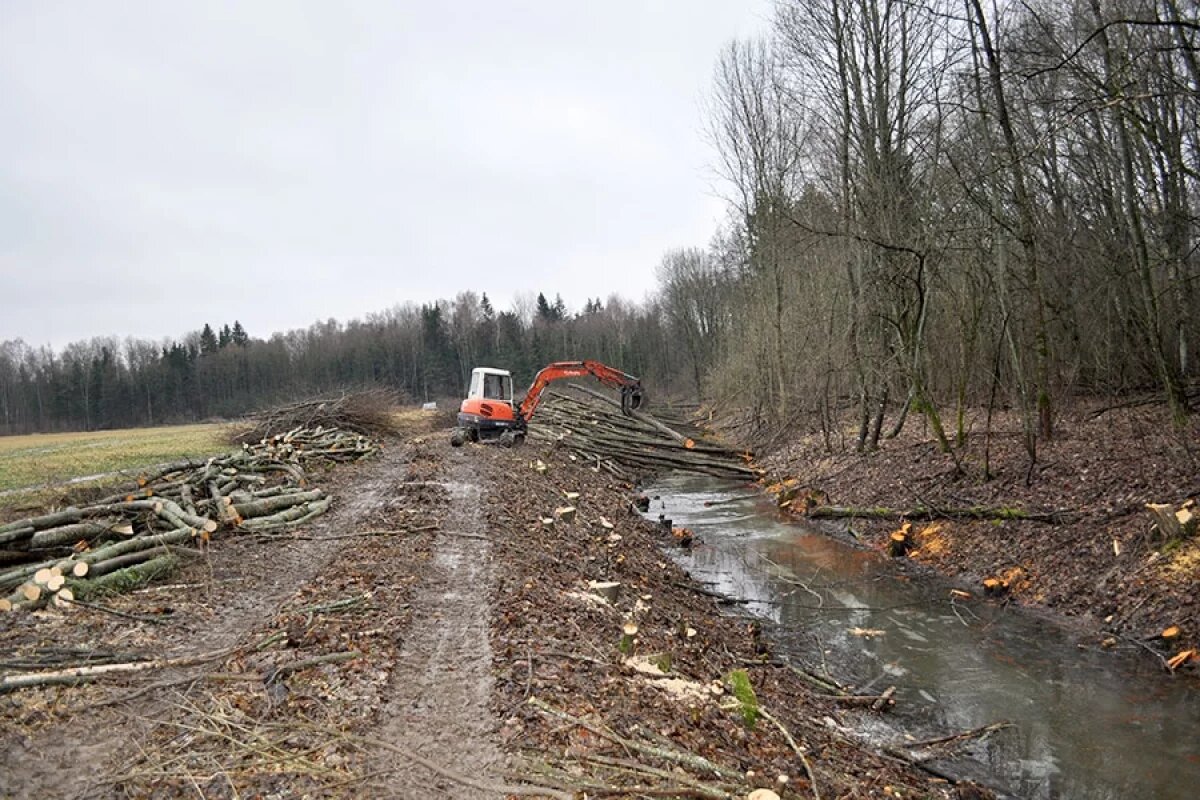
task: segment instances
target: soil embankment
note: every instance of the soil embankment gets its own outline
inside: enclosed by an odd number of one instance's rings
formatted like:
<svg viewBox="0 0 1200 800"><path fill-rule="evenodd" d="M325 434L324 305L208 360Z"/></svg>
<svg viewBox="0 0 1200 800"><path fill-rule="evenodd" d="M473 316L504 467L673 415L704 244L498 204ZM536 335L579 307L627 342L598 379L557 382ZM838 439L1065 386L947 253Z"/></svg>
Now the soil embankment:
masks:
<svg viewBox="0 0 1200 800"><path fill-rule="evenodd" d="M679 546L671 535L630 512L628 487L566 458L553 461L544 475L502 453L487 453L492 489L486 499L496 561L494 649L498 684L494 703L506 748L521 755L522 771L554 785L599 796L617 794L698 797L744 796L755 787L771 787L785 797L988 797L970 786L953 787L892 758L865 750L845 734L857 714L806 676L773 659L755 623L723 614L716 598L692 582L660 548ZM752 713L731 692L740 669L757 698ZM577 509L574 521L547 523L568 502ZM759 716L749 725L742 712Z"/></svg>
<svg viewBox="0 0 1200 800"><path fill-rule="evenodd" d="M847 507L933 510L933 519L912 520L912 559L963 581L967 589L981 595L985 578L1002 581L1003 599L1050 609L1086 621L1089 644L1149 651L1165 662L1174 654L1200 645L1200 592L1200 537L1168 542L1154 531L1145 503L1181 504L1200 495L1200 432L1194 419L1186 431L1173 430L1164 409L1135 407L1104 411L1083 409L1059 420L1054 441L1041 443L1033 468L1021 441L1018 421L1009 414L996 418L990 442L984 435L982 420L975 421L956 459L940 452L920 417L911 419L899 438L883 441L876 452L857 454L849 437L830 454L820 433L795 434L764 461L774 475L796 477L799 488L823 491L822 503ZM853 519L839 524L868 544L883 551L900 521ZM1055 512L1054 522L1003 518L975 520L938 515L937 510L978 508L994 509L1001 518L1006 511ZM1178 636L1166 642L1158 634L1175 625L1181 629Z"/></svg>
<svg viewBox="0 0 1200 800"><path fill-rule="evenodd" d="M212 543L205 557L161 583L104 599L101 605L3 615L0 631L5 674L83 657L123 660L170 657L187 662L79 685L32 688L0 696L0 797L168 797L183 796L440 797L569 796L578 789L618 797L666 794L742 798L756 786L771 786L783 797L976 796L901 761L862 749L848 732L858 712L771 657L755 626L727 615L661 553L672 540L628 510L628 487L549 448L450 447L439 432L391 444L374 461L335 470L328 485L337 500L329 514L299 529L266 535L230 534ZM600 598L592 580L619 582L611 602ZM575 506L575 519L544 523L566 504ZM544 473L528 465L544 458Z"/></svg>

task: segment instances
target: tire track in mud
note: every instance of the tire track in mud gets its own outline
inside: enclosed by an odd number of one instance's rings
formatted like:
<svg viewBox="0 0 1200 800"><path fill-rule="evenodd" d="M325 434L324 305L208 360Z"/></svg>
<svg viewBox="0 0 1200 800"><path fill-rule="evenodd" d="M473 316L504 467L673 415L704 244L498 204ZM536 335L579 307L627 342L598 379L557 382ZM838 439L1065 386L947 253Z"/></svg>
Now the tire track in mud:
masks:
<svg viewBox="0 0 1200 800"><path fill-rule="evenodd" d="M202 596L175 599L180 614L192 614L188 629L163 629L155 647L173 656L194 655L233 647L260 623L278 612L280 604L332 562L348 541L319 538L353 528L356 522L382 508L397 486L404 482L411 448L396 445L385 449L380 459L344 477L337 475L330 490L337 499L332 511L305 528L311 539L292 541L285 547L273 547L265 558L263 544L250 538L241 540L234 538L214 544L207 564L194 567L178 576L179 581L207 583ZM115 707L81 711L25 737L15 731L0 733L0 798L93 797L98 791L97 779L119 771L130 741L145 734L163 703L152 695L140 700L134 716ZM127 633L127 623L111 619L101 621L117 641ZM172 677L175 672L157 673L149 682ZM59 640L58 645L76 642Z"/></svg>
<svg viewBox="0 0 1200 800"><path fill-rule="evenodd" d="M477 454L454 450L445 484L452 504L434 544L433 555L413 601L413 624L392 676L391 698L384 709L379 737L453 771L478 780L496 780L507 762L495 740L497 724L489 708L493 689L492 660L490 637L492 555L481 505L482 489L478 477ZM393 755L380 756L379 769L390 772L386 788L395 798L470 797L500 800L501 794L492 795L459 785L425 767Z"/></svg>

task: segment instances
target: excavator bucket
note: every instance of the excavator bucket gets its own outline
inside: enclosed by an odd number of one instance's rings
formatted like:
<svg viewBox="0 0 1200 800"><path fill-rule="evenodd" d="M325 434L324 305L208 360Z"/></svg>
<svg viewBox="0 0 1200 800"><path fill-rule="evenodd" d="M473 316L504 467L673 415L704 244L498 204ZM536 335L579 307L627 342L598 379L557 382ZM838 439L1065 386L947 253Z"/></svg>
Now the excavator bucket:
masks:
<svg viewBox="0 0 1200 800"><path fill-rule="evenodd" d="M622 387L621 392L621 407L624 414L628 415L632 412L638 410L642 405L644 397L644 393L640 386L633 386L629 387Z"/></svg>

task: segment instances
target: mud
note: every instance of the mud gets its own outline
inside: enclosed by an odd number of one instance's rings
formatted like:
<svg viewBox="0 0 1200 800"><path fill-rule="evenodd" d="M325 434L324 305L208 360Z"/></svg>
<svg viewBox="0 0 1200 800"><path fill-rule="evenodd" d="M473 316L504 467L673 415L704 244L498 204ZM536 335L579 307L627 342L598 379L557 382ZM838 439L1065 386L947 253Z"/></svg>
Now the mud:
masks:
<svg viewBox="0 0 1200 800"><path fill-rule="evenodd" d="M54 646L168 657L195 655L233 648L277 614L285 600L316 576L349 541L323 538L353 528L357 520L368 519L385 507L390 487L403 478L410 457L403 448L393 448L353 476L340 473L329 487L339 498L333 510L306 529L311 537L274 548L248 537L216 542L203 562L188 567L168 582L106 601L107 606L133 613L160 612L166 625L132 624L127 620L83 607L67 613L44 611L29 615L7 615L0 623L3 652L16 653L34 647ZM108 701L158 682L168 683L188 673L168 670L147 680L130 682L115 690L111 685L39 690L0 700L0 710L9 721L0 737L0 796L19 798L78 797L103 791L97 777L117 775L128 758L130 741L148 738L175 698L166 693L150 692L139 697L135 709Z"/></svg>
<svg viewBox="0 0 1200 800"><path fill-rule="evenodd" d="M542 786L562 797L581 789L621 798L672 791L678 780L717 784L713 775L626 749L531 706L534 699L632 740L662 744L720 763L729 796L742 797L754 786L773 785L783 797L890 796L952 797L974 789L953 786L910 765L865 749L846 733L858 716L824 699L772 654L754 626L728 616L660 551L675 541L628 510L629 488L550 449L451 448L441 432L390 445L377 462L337 470L321 481L340 499L329 515L283 539L229 538L214 542L207 558L160 585L105 601L115 609L162 619L157 625L83 609L6 616L0 624L0 649L22 655L52 644L148 656L223 651L205 663L135 678L30 690L0 697L0 797L398 797L504 797L501 785ZM761 703L785 729L751 724L718 696L734 669L744 669ZM621 597L611 605L590 596L589 580L619 580ZM666 676L648 677L626 659L666 654ZM575 522L543 523L567 501L579 506ZM640 631L623 650L623 623L636 620ZM687 684L702 687L700 699L674 693ZM810 776L789 740L792 735L812 765ZM529 468L534 457L550 465L545 475Z"/></svg>
<svg viewBox="0 0 1200 800"><path fill-rule="evenodd" d="M413 617L417 621L403 645L392 677L378 737L470 776L499 778L506 760L495 742L496 723L489 709L493 688L489 634L492 574L491 546L480 508L481 490L473 454L453 451L445 483L451 506L432 545L432 557L414 594ZM402 760L390 753L379 758L376 768L394 770L384 787L389 796L403 798L459 797L464 788L419 764ZM472 790L472 797L499 798L503 795Z"/></svg>

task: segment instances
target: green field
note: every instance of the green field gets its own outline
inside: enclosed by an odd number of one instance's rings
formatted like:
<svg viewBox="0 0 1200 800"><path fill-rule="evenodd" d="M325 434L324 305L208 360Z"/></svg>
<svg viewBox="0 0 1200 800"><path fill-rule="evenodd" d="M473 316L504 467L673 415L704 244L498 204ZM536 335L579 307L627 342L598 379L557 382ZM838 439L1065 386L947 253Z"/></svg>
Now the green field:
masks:
<svg viewBox="0 0 1200 800"><path fill-rule="evenodd" d="M223 436L224 426L217 424L191 425L81 433L43 434L0 437L0 492L51 485L78 478L140 468L187 457L201 457L230 449ZM0 507L9 504L0 496Z"/></svg>

